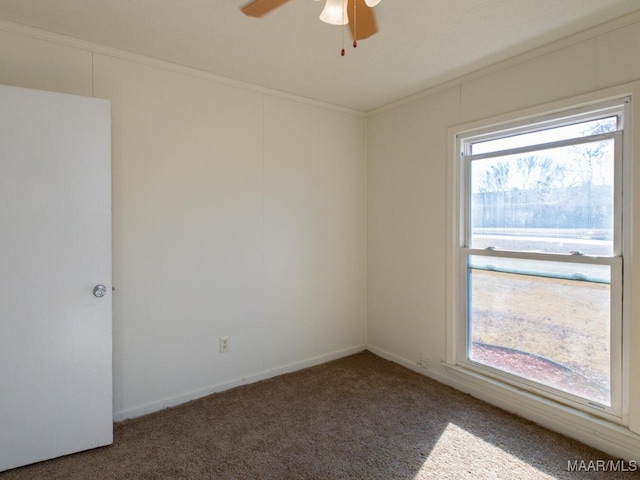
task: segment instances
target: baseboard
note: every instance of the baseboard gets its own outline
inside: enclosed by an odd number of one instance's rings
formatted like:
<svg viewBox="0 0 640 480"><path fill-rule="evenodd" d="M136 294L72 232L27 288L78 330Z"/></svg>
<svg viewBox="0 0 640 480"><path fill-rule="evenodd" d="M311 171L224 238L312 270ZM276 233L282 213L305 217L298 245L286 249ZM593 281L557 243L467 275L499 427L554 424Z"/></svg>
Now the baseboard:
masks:
<svg viewBox="0 0 640 480"><path fill-rule="evenodd" d="M372 345L368 344L366 346L366 350L380 357L398 364L416 372L427 375L426 372L427 370L417 363L404 358Z"/></svg>
<svg viewBox="0 0 640 480"><path fill-rule="evenodd" d="M498 382L488 382L484 379L477 378L455 367L443 366L447 373L443 373L430 369L426 369L412 361L371 345L367 345L366 349L372 353L454 388L507 411L534 422L548 429L579 441L612 456L626 460L640 462L640 436L624 427L539 397Z"/></svg>
<svg viewBox="0 0 640 480"><path fill-rule="evenodd" d="M230 381L217 384L183 394L160 400L129 409L114 412L113 417L114 422L118 422L138 417L168 408L176 406L215 393L227 390L243 385L253 383L314 366L364 351L365 345L360 345L318 356L270 369Z"/></svg>

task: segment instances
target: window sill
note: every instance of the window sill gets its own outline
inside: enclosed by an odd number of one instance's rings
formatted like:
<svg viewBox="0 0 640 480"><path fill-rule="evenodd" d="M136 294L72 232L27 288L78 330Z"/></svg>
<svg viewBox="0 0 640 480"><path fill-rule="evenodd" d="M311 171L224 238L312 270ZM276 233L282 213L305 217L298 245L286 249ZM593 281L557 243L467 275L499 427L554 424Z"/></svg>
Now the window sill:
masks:
<svg viewBox="0 0 640 480"><path fill-rule="evenodd" d="M538 395L530 391L510 385L460 366L442 362L443 366L454 387L498 407L539 424L549 429L571 437L600 450L630 460L640 460L638 453L640 449L640 436L632 432L615 417L610 420L593 415Z"/></svg>

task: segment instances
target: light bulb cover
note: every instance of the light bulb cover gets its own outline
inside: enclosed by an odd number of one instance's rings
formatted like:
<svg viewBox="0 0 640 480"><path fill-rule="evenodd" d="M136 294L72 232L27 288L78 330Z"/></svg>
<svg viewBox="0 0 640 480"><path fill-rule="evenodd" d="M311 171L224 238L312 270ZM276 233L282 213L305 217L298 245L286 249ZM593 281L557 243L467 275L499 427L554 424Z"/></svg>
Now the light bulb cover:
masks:
<svg viewBox="0 0 640 480"><path fill-rule="evenodd" d="M319 18L324 22L333 25L344 25L348 24L347 5L347 0L326 0L325 6Z"/></svg>
<svg viewBox="0 0 640 480"><path fill-rule="evenodd" d="M365 4L370 7L374 7L382 0L365 0Z"/></svg>

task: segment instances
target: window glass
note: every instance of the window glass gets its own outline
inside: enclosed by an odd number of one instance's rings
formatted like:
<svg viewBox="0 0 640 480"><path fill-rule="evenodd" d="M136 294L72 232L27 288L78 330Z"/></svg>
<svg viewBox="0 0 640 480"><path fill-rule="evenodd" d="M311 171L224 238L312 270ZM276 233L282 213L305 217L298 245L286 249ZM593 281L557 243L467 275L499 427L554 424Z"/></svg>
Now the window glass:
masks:
<svg viewBox="0 0 640 480"><path fill-rule="evenodd" d="M527 261L500 258L470 257L469 278L469 359L497 369L607 406L611 404L610 354L610 266L538 262L534 265ZM502 261L502 271L473 268L489 264L499 265ZM529 272L535 274L505 273L509 272ZM584 278L591 278L598 281L588 281ZM578 274L573 279L571 272Z"/></svg>
<svg viewBox="0 0 640 480"><path fill-rule="evenodd" d="M597 256L609 256L613 255L614 163L614 139L538 151L522 155L503 156L473 160L471 164L470 247L567 254L573 252Z"/></svg>
<svg viewBox="0 0 640 480"><path fill-rule="evenodd" d="M508 136L506 135L499 138L480 142L475 142L471 144L471 154L475 155L506 150L556 141L588 136L596 134L612 132L618 130L618 116L611 117L568 125Z"/></svg>

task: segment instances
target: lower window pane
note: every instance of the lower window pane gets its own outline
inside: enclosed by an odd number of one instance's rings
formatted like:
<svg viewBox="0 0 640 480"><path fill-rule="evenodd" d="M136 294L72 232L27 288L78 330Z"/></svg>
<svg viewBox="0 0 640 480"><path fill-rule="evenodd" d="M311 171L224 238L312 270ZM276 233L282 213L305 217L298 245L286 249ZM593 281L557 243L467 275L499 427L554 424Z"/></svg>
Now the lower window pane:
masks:
<svg viewBox="0 0 640 480"><path fill-rule="evenodd" d="M469 339L468 356L471 360L521 377L607 406L611 406L610 383L610 266L604 266L472 256L469 260Z"/></svg>

